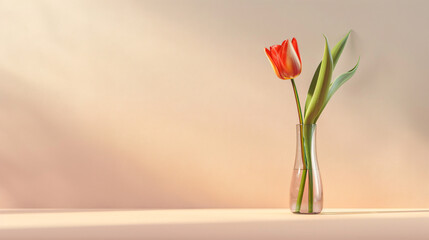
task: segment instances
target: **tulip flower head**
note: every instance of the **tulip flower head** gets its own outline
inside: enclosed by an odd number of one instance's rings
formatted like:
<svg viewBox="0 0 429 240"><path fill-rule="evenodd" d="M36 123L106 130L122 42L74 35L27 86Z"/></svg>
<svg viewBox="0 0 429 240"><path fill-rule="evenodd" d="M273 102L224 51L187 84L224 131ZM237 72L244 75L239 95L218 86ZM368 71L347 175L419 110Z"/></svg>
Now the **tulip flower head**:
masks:
<svg viewBox="0 0 429 240"><path fill-rule="evenodd" d="M302 64L298 47L297 42L295 38L293 38L292 41L286 40L280 45L271 46L269 50L265 48L266 55L270 61L273 68L278 77L283 80L292 79L299 75L302 70Z"/></svg>

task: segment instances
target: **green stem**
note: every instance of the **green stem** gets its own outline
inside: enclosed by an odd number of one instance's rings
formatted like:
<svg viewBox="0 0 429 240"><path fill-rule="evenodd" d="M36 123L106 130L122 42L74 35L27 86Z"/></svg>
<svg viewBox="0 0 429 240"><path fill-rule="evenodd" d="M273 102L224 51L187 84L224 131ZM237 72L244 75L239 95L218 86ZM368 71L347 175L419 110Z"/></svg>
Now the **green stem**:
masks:
<svg viewBox="0 0 429 240"><path fill-rule="evenodd" d="M312 145L314 130L313 125L306 125L304 128L304 146L307 151L305 151L306 155L307 164L308 178L308 213L312 213L313 211L313 173L312 154L311 152L313 147Z"/></svg>
<svg viewBox="0 0 429 240"><path fill-rule="evenodd" d="M301 155L303 163L303 173L302 173L300 185L297 200L295 211L296 212L300 212L302 201L305 186L305 182L307 173L307 167L306 169L307 164L305 158L304 150L303 129L303 117L297 89L295 83L294 79L291 79L292 86L294 91L294 94L296 102L299 120L300 126L300 137L301 151Z"/></svg>
<svg viewBox="0 0 429 240"><path fill-rule="evenodd" d="M313 213L313 174L311 169L309 170L308 171L308 182L309 180L308 189L308 213Z"/></svg>
<svg viewBox="0 0 429 240"><path fill-rule="evenodd" d="M305 184L307 173L307 169L302 169L303 172L302 172L300 184L297 200L296 201L295 212L300 212L301 207L302 203L302 201L304 193Z"/></svg>

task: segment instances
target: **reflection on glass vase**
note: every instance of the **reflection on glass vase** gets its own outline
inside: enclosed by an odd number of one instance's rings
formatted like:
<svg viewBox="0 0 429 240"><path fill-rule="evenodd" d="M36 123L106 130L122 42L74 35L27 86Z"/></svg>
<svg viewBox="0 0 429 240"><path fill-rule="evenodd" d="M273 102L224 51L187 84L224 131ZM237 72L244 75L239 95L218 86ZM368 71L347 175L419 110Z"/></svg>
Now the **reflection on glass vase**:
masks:
<svg viewBox="0 0 429 240"><path fill-rule="evenodd" d="M316 214L321 212L323 207L323 197L322 184L317 160L316 147L316 124L297 124L297 143L295 163L293 173L290 191L290 208L293 213L303 213Z"/></svg>

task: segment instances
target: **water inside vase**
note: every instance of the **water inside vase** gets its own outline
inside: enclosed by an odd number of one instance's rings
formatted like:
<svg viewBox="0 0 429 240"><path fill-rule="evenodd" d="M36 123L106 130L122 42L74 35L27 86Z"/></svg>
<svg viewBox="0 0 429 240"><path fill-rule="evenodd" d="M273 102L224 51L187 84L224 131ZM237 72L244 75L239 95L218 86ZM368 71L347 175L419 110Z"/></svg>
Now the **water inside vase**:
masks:
<svg viewBox="0 0 429 240"><path fill-rule="evenodd" d="M321 213L323 206L323 194L320 173L318 169L307 170L299 169L294 169L292 179L290 193L290 208L292 212L297 213ZM300 185L301 185L301 181L304 171L306 171L306 176L305 185L302 197L301 208L300 206L299 212L296 208ZM309 210L308 198L309 198L308 190L309 188L309 172L311 171L313 186L313 208L311 212Z"/></svg>

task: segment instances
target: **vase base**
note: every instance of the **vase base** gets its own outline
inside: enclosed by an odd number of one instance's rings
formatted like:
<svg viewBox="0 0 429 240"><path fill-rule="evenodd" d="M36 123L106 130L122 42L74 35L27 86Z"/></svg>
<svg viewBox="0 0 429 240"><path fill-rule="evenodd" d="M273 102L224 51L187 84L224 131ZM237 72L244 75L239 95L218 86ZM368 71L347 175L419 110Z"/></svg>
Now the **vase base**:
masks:
<svg viewBox="0 0 429 240"><path fill-rule="evenodd" d="M310 212L312 213L308 212L294 212L292 211L293 214L302 215L312 215L319 214L322 212Z"/></svg>

